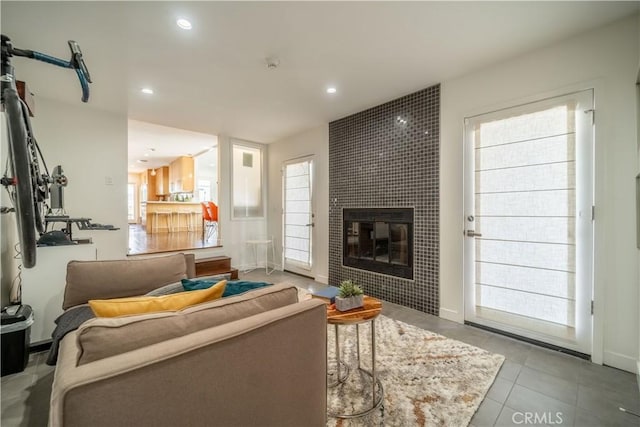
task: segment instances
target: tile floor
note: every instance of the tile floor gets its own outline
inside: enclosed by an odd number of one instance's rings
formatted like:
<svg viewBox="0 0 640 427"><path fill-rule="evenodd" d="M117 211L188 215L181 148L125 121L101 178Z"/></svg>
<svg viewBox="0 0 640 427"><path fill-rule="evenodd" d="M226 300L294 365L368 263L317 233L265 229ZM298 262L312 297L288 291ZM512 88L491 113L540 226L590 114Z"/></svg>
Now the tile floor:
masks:
<svg viewBox="0 0 640 427"><path fill-rule="evenodd" d="M583 427L596 426L640 426L640 417L620 411L619 406L640 415L640 396L634 375L612 368L596 365L580 359L548 350L472 327L451 322L391 303L384 303L383 313L387 316L506 356L506 360L495 381L471 422L474 427L497 426L515 426L541 424ZM0 424L4 427L23 426L27 427L46 426L48 417L48 403L53 375L53 368L45 365L46 353L31 354L29 365L23 373L3 377L0 384L1 398ZM275 272L268 276L260 269L241 276L249 280L265 280L277 283L287 281L304 288L311 289L325 286L309 279L287 273Z"/></svg>

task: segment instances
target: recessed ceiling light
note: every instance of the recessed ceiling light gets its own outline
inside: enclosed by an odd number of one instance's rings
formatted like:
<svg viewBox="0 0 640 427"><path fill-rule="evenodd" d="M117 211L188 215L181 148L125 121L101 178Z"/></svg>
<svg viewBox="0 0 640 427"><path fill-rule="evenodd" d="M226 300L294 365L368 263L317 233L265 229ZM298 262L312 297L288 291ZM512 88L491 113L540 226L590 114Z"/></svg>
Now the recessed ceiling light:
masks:
<svg viewBox="0 0 640 427"><path fill-rule="evenodd" d="M328 87L326 90L327 93L332 94L336 93L337 91L338 90L334 87Z"/></svg>
<svg viewBox="0 0 640 427"><path fill-rule="evenodd" d="M176 22L176 23L181 29L188 30L192 29L192 25L191 22L186 19L182 18L179 18Z"/></svg>
<svg viewBox="0 0 640 427"><path fill-rule="evenodd" d="M149 157L149 153L144 153L145 158L146 157Z"/></svg>
<svg viewBox="0 0 640 427"><path fill-rule="evenodd" d="M144 88L142 88L141 91L142 93L151 95L152 94L154 93L153 89L146 87Z"/></svg>

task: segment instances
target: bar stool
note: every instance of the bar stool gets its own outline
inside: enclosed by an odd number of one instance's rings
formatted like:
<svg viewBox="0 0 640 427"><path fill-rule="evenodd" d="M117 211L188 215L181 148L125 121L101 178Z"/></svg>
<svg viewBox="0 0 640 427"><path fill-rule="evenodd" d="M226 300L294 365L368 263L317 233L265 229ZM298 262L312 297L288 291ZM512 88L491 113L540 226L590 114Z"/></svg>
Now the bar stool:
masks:
<svg viewBox="0 0 640 427"><path fill-rule="evenodd" d="M172 219L172 211L167 209L159 209L154 212L153 230L154 234L158 232L158 225L161 217L166 217L167 231L171 232L173 228Z"/></svg>
<svg viewBox="0 0 640 427"><path fill-rule="evenodd" d="M218 229L219 215L218 210L218 206L214 203L212 201L208 201L210 202L207 202L209 214L210 214L210 219L211 223L209 224L211 228L211 232L210 236L214 234L212 233L217 233Z"/></svg>
<svg viewBox="0 0 640 427"><path fill-rule="evenodd" d="M203 242L207 242L213 235L217 230L217 216L215 221L206 202L201 202L202 212L202 238Z"/></svg>
<svg viewBox="0 0 640 427"><path fill-rule="evenodd" d="M181 223L181 218L182 216L185 220L186 227L188 232L195 230L195 221L194 216L196 213L191 209L184 207L180 207L172 213L176 214L177 224L177 231L180 231Z"/></svg>

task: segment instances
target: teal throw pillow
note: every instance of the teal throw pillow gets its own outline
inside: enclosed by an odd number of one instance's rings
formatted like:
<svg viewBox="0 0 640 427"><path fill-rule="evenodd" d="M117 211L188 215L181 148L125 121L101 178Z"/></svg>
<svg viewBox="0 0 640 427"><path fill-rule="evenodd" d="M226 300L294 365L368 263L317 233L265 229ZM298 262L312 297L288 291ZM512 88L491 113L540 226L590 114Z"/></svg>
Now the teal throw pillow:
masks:
<svg viewBox="0 0 640 427"><path fill-rule="evenodd" d="M224 292L222 298L243 293L252 290L272 285L272 283L262 282L255 282L239 280L228 281ZM212 280L182 279L181 283L185 291L199 290L208 289L219 281Z"/></svg>
<svg viewBox="0 0 640 427"><path fill-rule="evenodd" d="M234 281L228 281L225 290L222 297L225 297L240 294L251 290L260 288L272 285L272 283L262 282L255 282L239 280Z"/></svg>
<svg viewBox="0 0 640 427"><path fill-rule="evenodd" d="M184 291L204 290L209 288L220 281L214 280L209 280L187 279L182 279L181 281Z"/></svg>

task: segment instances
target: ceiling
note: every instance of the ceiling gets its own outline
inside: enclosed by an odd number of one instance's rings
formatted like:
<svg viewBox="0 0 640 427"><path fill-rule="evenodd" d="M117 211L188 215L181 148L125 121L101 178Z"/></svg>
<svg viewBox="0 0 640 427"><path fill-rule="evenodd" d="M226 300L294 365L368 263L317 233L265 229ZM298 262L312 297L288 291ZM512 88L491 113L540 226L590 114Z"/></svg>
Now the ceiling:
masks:
<svg viewBox="0 0 640 427"><path fill-rule="evenodd" d="M226 2L15 2L1 1L2 32L12 38L16 47L29 48L67 58L67 39L79 41L94 81L89 107L127 114L130 119L216 135L223 134L248 140L269 143L412 92L550 44L617 20L640 9L637 2ZM17 58L15 64L18 76L26 80L37 95L79 104L80 90L72 72ZM175 26L177 17L189 18L194 27L188 32ZM276 57L281 65L273 70L266 67L266 57ZM156 93L147 96L139 91L143 87L152 87ZM327 86L336 86L337 94L326 94Z"/></svg>

